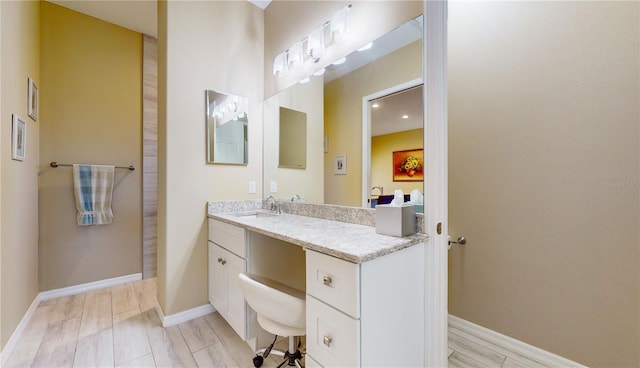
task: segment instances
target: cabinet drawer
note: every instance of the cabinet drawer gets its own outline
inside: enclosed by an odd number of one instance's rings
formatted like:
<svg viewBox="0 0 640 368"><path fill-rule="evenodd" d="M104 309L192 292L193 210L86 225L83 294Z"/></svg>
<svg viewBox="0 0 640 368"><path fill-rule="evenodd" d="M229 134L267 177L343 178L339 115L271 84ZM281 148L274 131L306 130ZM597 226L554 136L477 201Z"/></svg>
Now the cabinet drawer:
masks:
<svg viewBox="0 0 640 368"><path fill-rule="evenodd" d="M318 363L324 367L354 367L359 366L360 326L360 321L354 319L332 308L312 297L307 297L307 314L306 318L307 330L307 352Z"/></svg>
<svg viewBox="0 0 640 368"><path fill-rule="evenodd" d="M246 259L245 235L245 231L243 228L219 221L213 219L209 219L208 228L208 236L209 240L219 245L241 257Z"/></svg>
<svg viewBox="0 0 640 368"><path fill-rule="evenodd" d="M355 318L359 318L360 314L359 299L359 292L360 280L359 265L313 251L306 251L306 283L307 293L331 305Z"/></svg>
<svg viewBox="0 0 640 368"><path fill-rule="evenodd" d="M323 368L318 362L313 359L310 355L306 354L304 358L305 367L308 368Z"/></svg>

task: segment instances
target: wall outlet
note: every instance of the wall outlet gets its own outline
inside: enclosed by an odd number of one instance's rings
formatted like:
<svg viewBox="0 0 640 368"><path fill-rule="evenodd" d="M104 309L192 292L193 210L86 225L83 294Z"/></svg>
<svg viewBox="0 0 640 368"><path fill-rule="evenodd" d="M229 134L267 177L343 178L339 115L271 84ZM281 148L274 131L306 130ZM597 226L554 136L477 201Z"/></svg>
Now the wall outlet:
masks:
<svg viewBox="0 0 640 368"><path fill-rule="evenodd" d="M254 181L249 181L248 186L248 193L253 194L257 193L256 192L256 182Z"/></svg>
<svg viewBox="0 0 640 368"><path fill-rule="evenodd" d="M270 192L273 193L277 193L277 181L271 181L270 184Z"/></svg>

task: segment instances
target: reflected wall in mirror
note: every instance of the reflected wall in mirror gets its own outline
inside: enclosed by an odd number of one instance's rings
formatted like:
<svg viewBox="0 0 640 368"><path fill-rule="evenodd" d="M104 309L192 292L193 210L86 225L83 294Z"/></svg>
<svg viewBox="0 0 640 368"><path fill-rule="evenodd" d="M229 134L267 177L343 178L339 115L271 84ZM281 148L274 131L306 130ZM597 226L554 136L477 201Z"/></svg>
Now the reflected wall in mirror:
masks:
<svg viewBox="0 0 640 368"><path fill-rule="evenodd" d="M280 106L279 113L279 168L283 168L306 169L306 149L307 127L307 114L303 112L287 108Z"/></svg>
<svg viewBox="0 0 640 368"><path fill-rule="evenodd" d="M363 158L363 141L372 142L371 129L365 130L363 126L363 99L375 93L422 77L422 16L412 20L374 41L371 48L347 55L346 62L340 65L329 65L322 76L310 76L311 84L319 84L320 90L312 95L298 95L300 89L307 85L297 84L282 91L265 101L263 166L265 174L263 184L265 189L270 188L270 182L278 178L278 198L289 198L295 194L300 194L311 202L360 207L364 205L363 198L379 192L368 190L376 184L383 184L385 193L393 193L394 185L373 182L369 175L386 175L373 172L370 163L367 170L362 170L363 162L371 162L370 152ZM322 117L321 127L311 128L311 114L307 109L308 119L308 142L315 142L308 146L308 156L320 151L321 164L312 166L309 157L306 172L312 176L304 181L291 181L291 190L283 191L282 179L286 173L278 169L277 155L279 151L276 137L272 137L270 121L275 121L278 113L274 100L295 98L301 103L319 105ZM349 156L349 170L346 175L335 175L334 170L334 157L340 155ZM419 136L420 146L413 142L407 149L420 148L423 138ZM412 137L418 137L419 132L407 133ZM364 192L363 183L370 186ZM314 122L319 117L314 113ZM326 151L323 145L326 137ZM395 124L389 120L385 124ZM393 155L389 150L388 157Z"/></svg>
<svg viewBox="0 0 640 368"><path fill-rule="evenodd" d="M218 164L224 164L247 165L248 161L248 99L244 97L222 93L211 90L205 90L206 104L206 111L207 163Z"/></svg>
<svg viewBox="0 0 640 368"><path fill-rule="evenodd" d="M265 165L263 169L263 178L264 196L271 195L279 199L289 200L297 195L311 203L324 203L324 192L323 167L324 163L323 134L324 113L323 108L323 83L321 78L316 78L305 84L296 84L265 100L263 106L264 117L263 122L263 137L264 145L263 158ZM289 138L280 138L280 119L282 108L299 112L303 112L306 117L306 133L295 140L304 140L306 149L305 170L279 166L280 147L299 142L291 142Z"/></svg>

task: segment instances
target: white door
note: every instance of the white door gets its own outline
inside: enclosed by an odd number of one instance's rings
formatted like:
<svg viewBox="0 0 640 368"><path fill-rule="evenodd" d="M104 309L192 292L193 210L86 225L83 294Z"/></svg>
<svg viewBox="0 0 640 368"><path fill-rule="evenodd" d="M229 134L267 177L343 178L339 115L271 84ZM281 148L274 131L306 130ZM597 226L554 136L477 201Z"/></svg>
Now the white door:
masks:
<svg viewBox="0 0 640 368"><path fill-rule="evenodd" d="M425 343L425 367L446 367L448 363L447 330L447 284L448 276L447 221L448 211L447 184L447 76L446 72L447 58L447 1L424 1L423 60L425 134L424 140L425 166L425 231L430 236L425 253Z"/></svg>

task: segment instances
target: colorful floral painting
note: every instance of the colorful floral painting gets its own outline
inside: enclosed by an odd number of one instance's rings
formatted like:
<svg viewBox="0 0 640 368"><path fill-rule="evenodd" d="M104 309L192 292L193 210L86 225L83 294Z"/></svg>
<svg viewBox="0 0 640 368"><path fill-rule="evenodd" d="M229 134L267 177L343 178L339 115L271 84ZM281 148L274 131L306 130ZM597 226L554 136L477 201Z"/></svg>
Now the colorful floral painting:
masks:
<svg viewBox="0 0 640 368"><path fill-rule="evenodd" d="M423 149L412 149L414 150L397 151L393 152L393 181L423 181L424 177L424 173L423 169L424 165L423 153Z"/></svg>

